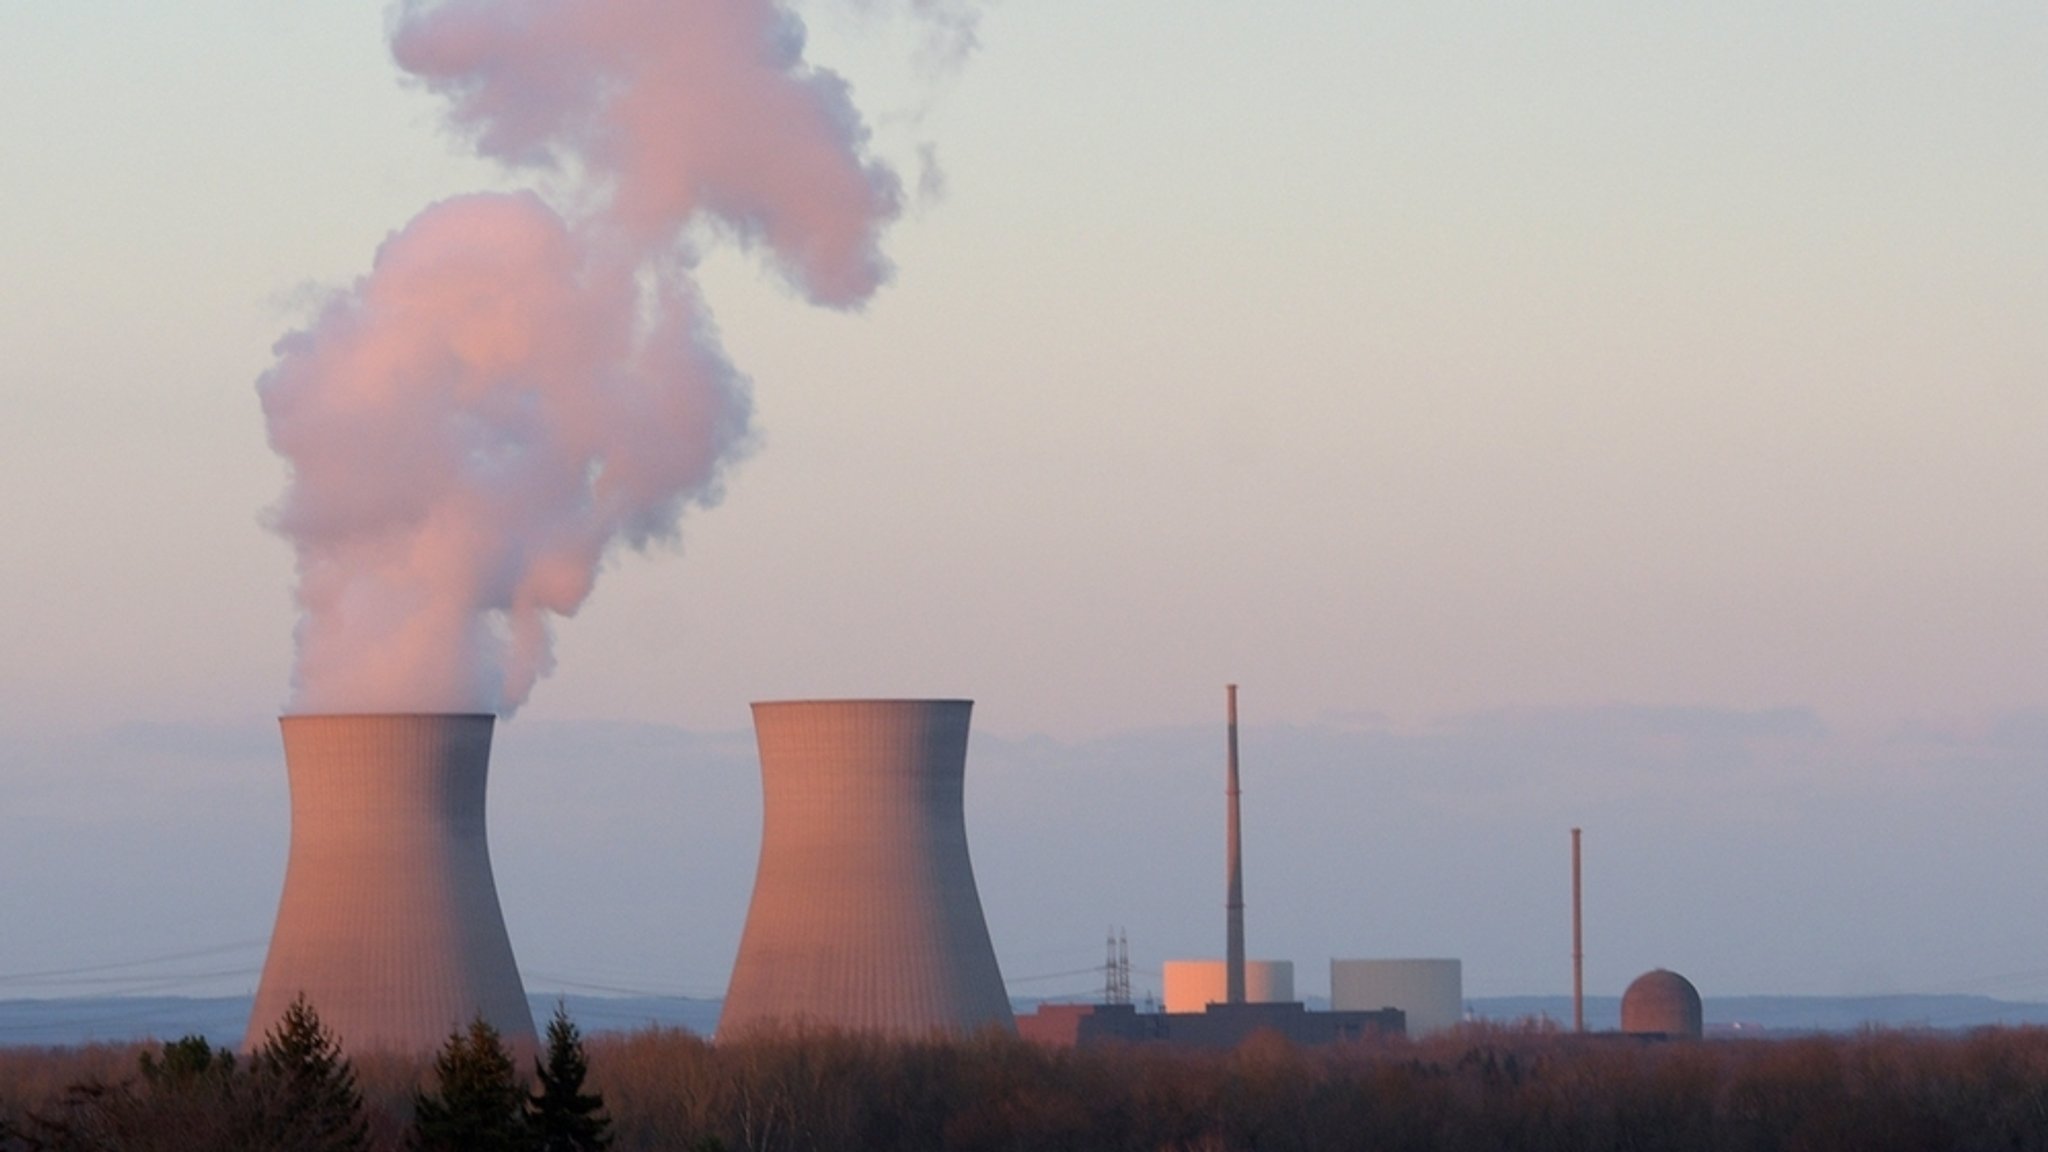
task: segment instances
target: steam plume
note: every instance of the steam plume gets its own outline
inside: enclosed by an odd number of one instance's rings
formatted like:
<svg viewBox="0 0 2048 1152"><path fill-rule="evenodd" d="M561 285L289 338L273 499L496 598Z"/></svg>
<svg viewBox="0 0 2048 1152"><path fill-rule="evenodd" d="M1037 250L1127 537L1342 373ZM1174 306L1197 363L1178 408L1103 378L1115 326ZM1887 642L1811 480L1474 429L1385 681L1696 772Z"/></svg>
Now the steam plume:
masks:
<svg viewBox="0 0 2048 1152"><path fill-rule="evenodd" d="M533 192L462 195L430 206L381 245L371 271L276 345L277 362L258 382L272 446L291 463L292 479L273 521L297 549L300 619L292 711L514 711L551 664L550 618L575 614L611 549L670 539L686 506L716 502L722 470L750 442L748 384L721 352L692 280L685 231L704 223L750 247L810 302L843 309L864 303L889 274L879 234L901 211L898 177L868 154L866 129L842 79L805 63L803 24L776 0L451 0L396 8L391 47L400 66L448 101L450 124L484 156L543 173L554 203ZM935 21L942 4L914 0Z"/></svg>

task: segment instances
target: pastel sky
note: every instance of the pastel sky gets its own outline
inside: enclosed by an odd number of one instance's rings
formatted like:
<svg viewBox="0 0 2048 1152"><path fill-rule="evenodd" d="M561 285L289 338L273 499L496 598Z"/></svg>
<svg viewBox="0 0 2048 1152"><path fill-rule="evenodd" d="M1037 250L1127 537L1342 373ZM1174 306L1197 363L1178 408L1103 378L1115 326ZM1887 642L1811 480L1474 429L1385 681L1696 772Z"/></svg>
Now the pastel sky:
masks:
<svg viewBox="0 0 2048 1152"><path fill-rule="evenodd" d="M1566 990L1566 830L1588 828L1591 986L1608 994L1660 963L1716 993L1970 990L2048 999L2040 818L2048 753L2048 394L2048 9L2020 2L1689 5L1005 0L984 11L978 52L944 67L903 21L805 3L814 60L842 71L914 201L884 242L897 274L860 312L809 308L734 248L711 247L699 272L728 353L751 381L761 439L716 506L685 517L681 549L618 555L556 643L557 668L501 733L492 812L501 891L528 983L718 993L738 937L755 842L747 701L809 695L947 695L977 699L968 819L998 952L1013 979L1096 963L1106 925L1127 924L1141 967L1221 947L1221 685L1244 685L1252 952L1294 958L1312 992L1330 955L1462 955L1475 994ZM0 841L0 997L47 993L10 975L225 948L205 988L250 988L281 880L287 816L274 727L291 669L291 549L261 523L286 481L266 442L253 383L321 290L361 276L380 241L434 199L521 182L462 153L440 130L435 98L400 82L371 0L26 1L0 9Z"/></svg>

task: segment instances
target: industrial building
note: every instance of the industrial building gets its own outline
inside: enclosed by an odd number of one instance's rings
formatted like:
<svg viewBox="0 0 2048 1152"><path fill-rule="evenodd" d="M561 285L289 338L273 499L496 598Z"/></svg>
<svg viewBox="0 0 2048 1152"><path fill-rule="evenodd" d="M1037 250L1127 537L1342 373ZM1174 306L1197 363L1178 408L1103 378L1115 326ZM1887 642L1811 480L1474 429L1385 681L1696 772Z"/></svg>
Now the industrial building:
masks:
<svg viewBox="0 0 2048 1152"><path fill-rule="evenodd" d="M964 824L963 789L971 700L820 700L753 704L763 787L763 838L754 889L717 1032L722 1040L765 1025L819 1026L904 1036L1014 1029L1013 1017L975 884Z"/></svg>
<svg viewBox="0 0 2048 1152"><path fill-rule="evenodd" d="M1163 965L1163 997L1165 1011L1169 1013L1200 1013L1212 1004L1228 1003L1228 963L1221 960L1168 960ZM1293 962L1274 960L1249 960L1244 963L1242 1003L1283 1003L1296 1001Z"/></svg>
<svg viewBox="0 0 2048 1152"><path fill-rule="evenodd" d="M1622 1032L1627 1034L1678 1039L1699 1039L1703 1034L1703 1007L1701 997L1692 983L1680 974L1660 968L1636 978L1625 991L1620 1006Z"/></svg>
<svg viewBox="0 0 2048 1152"><path fill-rule="evenodd" d="M283 892L245 1043L255 1047L295 999L303 995L348 1051L430 1052L479 1014L512 1042L533 1042L534 1028L495 889L486 835L485 793L494 717L486 714L288 715L280 720L291 796L291 839Z"/></svg>
<svg viewBox="0 0 2048 1152"><path fill-rule="evenodd" d="M1296 1044L1317 1045L1404 1034L1407 1019L1399 1008L1375 1006L1374 1010L1310 1012L1295 997L1292 961L1251 961L1246 958L1240 799L1237 685L1226 686L1227 712L1226 765L1226 959L1167 961L1164 967L1165 1012L1139 1014L1129 1002L1097 1005L1046 1005L1017 1022L1020 1036L1054 1046L1152 1042L1198 1047L1231 1048L1258 1033L1276 1034Z"/></svg>
<svg viewBox="0 0 2048 1152"><path fill-rule="evenodd" d="M1408 1035L1419 1038L1455 1027L1463 1018L1462 965L1458 959L1333 959L1330 964L1331 1009L1348 1011L1395 1007L1404 1013Z"/></svg>
<svg viewBox="0 0 2048 1152"><path fill-rule="evenodd" d="M1017 1020L1018 1033L1025 1039L1055 1047L1091 1046L1108 1043L1162 1043L1186 1047L1231 1049L1257 1034L1275 1034L1304 1047L1403 1035L1405 1021L1399 1009L1356 1012L1310 1011L1300 1002L1283 1003L1214 1003L1197 1012L1139 1012L1131 1004L1048 1004Z"/></svg>

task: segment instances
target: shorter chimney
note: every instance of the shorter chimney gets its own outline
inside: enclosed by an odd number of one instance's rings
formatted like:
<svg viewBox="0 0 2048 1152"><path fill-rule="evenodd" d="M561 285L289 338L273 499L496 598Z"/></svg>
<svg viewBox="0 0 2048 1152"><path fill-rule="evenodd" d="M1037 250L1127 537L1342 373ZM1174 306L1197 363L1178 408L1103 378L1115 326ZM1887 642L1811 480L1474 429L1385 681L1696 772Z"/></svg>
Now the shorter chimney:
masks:
<svg viewBox="0 0 2048 1152"><path fill-rule="evenodd" d="M1227 739L1227 893L1226 1002L1232 1004L1246 1003L1246 956L1241 845L1237 702L1237 685L1227 685L1228 734Z"/></svg>

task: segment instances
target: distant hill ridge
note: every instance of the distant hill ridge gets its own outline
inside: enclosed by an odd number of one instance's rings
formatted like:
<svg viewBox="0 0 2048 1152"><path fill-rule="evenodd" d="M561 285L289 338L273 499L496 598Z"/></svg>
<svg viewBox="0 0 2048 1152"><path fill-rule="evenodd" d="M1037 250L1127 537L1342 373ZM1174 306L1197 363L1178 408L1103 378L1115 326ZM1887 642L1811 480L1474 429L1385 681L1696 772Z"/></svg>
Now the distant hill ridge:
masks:
<svg viewBox="0 0 2048 1152"><path fill-rule="evenodd" d="M1867 1027L1957 1030L1991 1026L2048 1026L2048 1003L2004 1001L1981 995L1927 995L1901 994L1845 997L1791 996L1703 996L1705 1023L1710 1032L1848 1032ZM1567 1024L1573 1015L1570 996L1475 997L1466 1002L1476 1016L1497 1022L1540 1017ZM1587 1026L1598 1031L1619 1028L1619 997L1588 997L1586 1001Z"/></svg>
<svg viewBox="0 0 2048 1152"><path fill-rule="evenodd" d="M0 1046L64 1046L100 1042L120 1043L143 1039L168 1039L197 1034L217 1045L240 1045L251 1013L252 997L139 997L0 1000ZM618 997L534 995L528 997L536 1020L546 1020L559 1000L585 1032L630 1031L653 1025L681 1028L707 1036L716 1025L721 1002L678 997Z"/></svg>
<svg viewBox="0 0 2048 1152"><path fill-rule="evenodd" d="M2048 1026L2048 1003L2005 1001L1977 995L1888 995L1853 997L1765 996L1705 997L1705 1024L1712 1033L1850 1032L1867 1027L1950 1030L1995 1026ZM59 1046L202 1035L214 1044L239 1045L251 1010L250 996L205 998L141 997L0 1000L0 1046ZM558 999L585 1032L630 1031L656 1024L707 1035L716 1027L721 1001L675 997L534 996L529 997L537 1020L551 1014ZM1506 1023L1533 1018L1568 1024L1572 1014L1569 996L1512 996L1469 998L1468 1008L1478 1019ZM1618 997L1588 997L1587 1024L1596 1031L1619 1027ZM1036 1001L1017 1001L1019 1011L1030 1011ZM1311 1008L1327 1007L1319 998L1311 998Z"/></svg>

